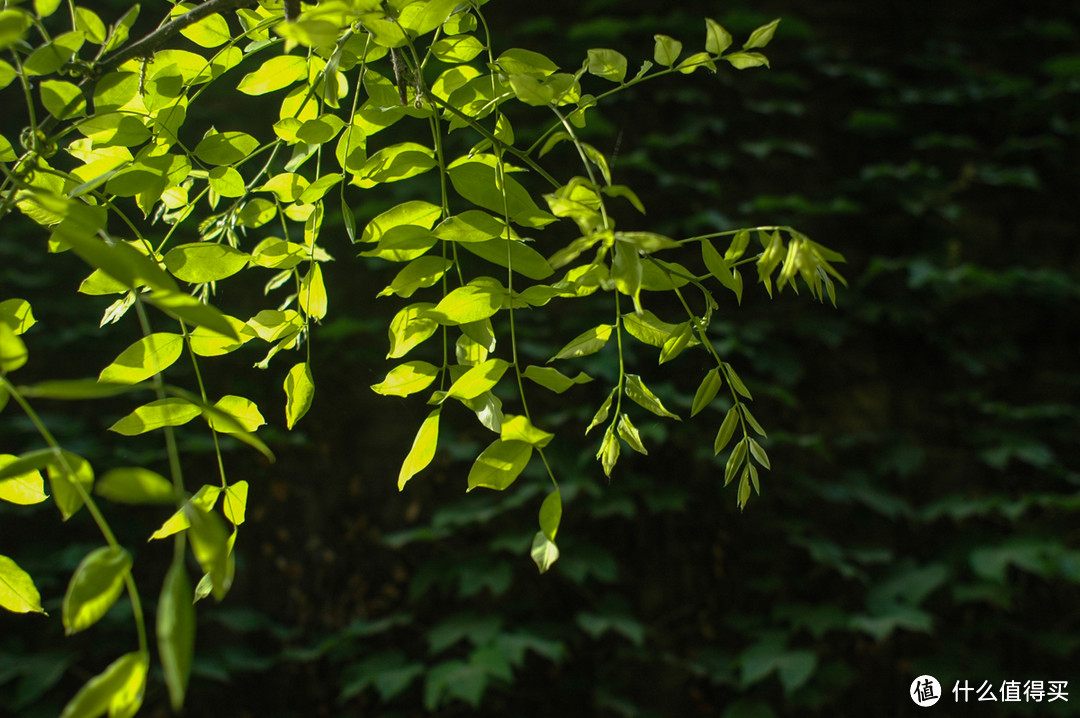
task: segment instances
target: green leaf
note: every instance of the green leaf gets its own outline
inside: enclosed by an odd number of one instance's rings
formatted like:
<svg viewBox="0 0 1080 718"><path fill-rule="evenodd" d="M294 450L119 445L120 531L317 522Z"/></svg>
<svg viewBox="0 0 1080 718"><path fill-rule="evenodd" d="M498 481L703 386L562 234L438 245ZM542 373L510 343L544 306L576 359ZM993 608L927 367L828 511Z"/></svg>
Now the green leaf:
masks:
<svg viewBox="0 0 1080 718"><path fill-rule="evenodd" d="M520 241L501 239L494 239L489 241L464 243L462 247L468 251L492 263L502 267L511 268L516 272L531 279L542 280L552 275L554 270L545 258L537 251Z"/></svg>
<svg viewBox="0 0 1080 718"><path fill-rule="evenodd" d="M214 307L199 300L192 296L176 291L155 290L145 297L152 305L174 318L199 327L204 327L232 340L240 339L232 323L224 314Z"/></svg>
<svg viewBox="0 0 1080 718"><path fill-rule="evenodd" d="M500 434L500 438L505 441L521 441L538 448L545 448L555 436L553 434L535 427L527 417L520 415L505 415L503 420Z"/></svg>
<svg viewBox="0 0 1080 718"><path fill-rule="evenodd" d="M423 312L422 317L446 325L456 325L483 320L497 313L502 306L506 290L486 283L477 283L476 279L471 284L452 290L434 307Z"/></svg>
<svg viewBox="0 0 1080 718"><path fill-rule="evenodd" d="M587 71L599 77L620 83L624 81L627 70L627 60L621 53L610 49L588 49Z"/></svg>
<svg viewBox="0 0 1080 718"><path fill-rule="evenodd" d="M10 327L15 334L20 335L24 333L36 323L31 306L25 299L8 299L0 303L0 322Z"/></svg>
<svg viewBox="0 0 1080 718"><path fill-rule="evenodd" d="M737 52L725 56L721 59L728 61L731 65L737 69L746 69L754 67L763 66L770 67L769 61L765 55L753 52Z"/></svg>
<svg viewBox="0 0 1080 718"><path fill-rule="evenodd" d="M256 70L245 75L237 86L239 92L249 95L256 96L282 89L307 78L308 70L307 62L303 57L288 55L282 55L267 60Z"/></svg>
<svg viewBox="0 0 1080 718"><path fill-rule="evenodd" d="M132 412L109 427L109 430L125 436L134 436L167 426L178 426L186 423L202 413L200 408L191 404L184 399L174 398L161 399L139 407Z"/></svg>
<svg viewBox="0 0 1080 718"><path fill-rule="evenodd" d="M549 224L554 218L550 214L541 211L527 191L517 180L503 173L500 181L496 168L477 155L474 159L456 162L450 166L448 173L452 184L456 192L469 202L499 215L508 212L510 220L519 225L536 228Z"/></svg>
<svg viewBox="0 0 1080 718"><path fill-rule="evenodd" d="M710 18L706 18L706 39L705 48L707 52L716 55L720 55L732 44L733 40L731 34L719 24Z"/></svg>
<svg viewBox="0 0 1080 718"><path fill-rule="evenodd" d="M242 525L246 519L246 510L249 488L248 481L242 480L229 485L224 491L223 503L222 507L225 517L235 526Z"/></svg>
<svg viewBox="0 0 1080 718"><path fill-rule="evenodd" d="M18 9L6 9L0 12L0 49L4 49L18 42L33 22L32 17L29 13Z"/></svg>
<svg viewBox="0 0 1080 718"><path fill-rule="evenodd" d="M315 262L301 281L298 303L301 309L310 317L317 319L325 318L328 308L328 299L320 265Z"/></svg>
<svg viewBox="0 0 1080 718"><path fill-rule="evenodd" d="M253 137L243 132L230 131L228 132L213 132L204 137L195 148L195 155L203 162L214 165L230 165L246 158L259 147L259 142Z"/></svg>
<svg viewBox="0 0 1080 718"><path fill-rule="evenodd" d="M30 576L12 559L0 554L0 606L9 611L17 613L45 613L41 605L40 595Z"/></svg>
<svg viewBox="0 0 1080 718"><path fill-rule="evenodd" d="M230 541L224 524L217 514L206 511L190 503L183 508L190 524L188 534L195 557L203 570L210 578L214 598L219 601L226 595L231 584L231 573L229 569Z"/></svg>
<svg viewBox="0 0 1080 718"><path fill-rule="evenodd" d="M400 492L410 479L429 465L434 457L438 439L438 430L441 407L437 407L426 418L415 436L412 446L399 471L398 486Z"/></svg>
<svg viewBox="0 0 1080 718"><path fill-rule="evenodd" d="M222 197L235 198L244 196L247 192L244 179L237 170L229 166L219 166L211 169L208 174L208 182L211 189Z"/></svg>
<svg viewBox="0 0 1080 718"><path fill-rule="evenodd" d="M0 374L5 374L16 370L24 366L28 359L28 351L22 339L5 323L0 323Z"/></svg>
<svg viewBox="0 0 1080 718"><path fill-rule="evenodd" d="M362 167L354 176L352 183L362 188L369 188L381 183L390 183L410 178L428 171L437 165L433 150L414 142L405 142L382 149L370 156Z"/></svg>
<svg viewBox="0 0 1080 718"><path fill-rule="evenodd" d="M617 462L621 451L620 443L614 432L614 427L609 426L604 436L601 446L596 455L596 458L601 461L605 475L610 479L611 473Z"/></svg>
<svg viewBox="0 0 1080 718"><path fill-rule="evenodd" d="M195 23L184 27L181 31L182 35L201 47L208 48L217 47L231 40L232 36L227 23L220 14L214 13ZM193 5L185 3L174 6L170 14L175 18L193 9Z"/></svg>
<svg viewBox="0 0 1080 718"><path fill-rule="evenodd" d="M567 377L556 369L551 367L541 367L533 365L526 368L522 376L556 393L561 394L573 386L590 382L593 378L580 371L574 378Z"/></svg>
<svg viewBox="0 0 1080 718"><path fill-rule="evenodd" d="M715 73L717 68L711 56L706 52L697 52L686 58L679 63L677 68L681 74L691 74L698 69L704 67Z"/></svg>
<svg viewBox="0 0 1080 718"><path fill-rule="evenodd" d="M81 380L56 380L40 382L30 386L19 386L20 393L25 397L30 398L81 400L88 399L108 398L133 391L145 389L145 385L114 384L101 383L93 379Z"/></svg>
<svg viewBox="0 0 1080 718"><path fill-rule="evenodd" d="M99 374L99 381L105 383L135 384L143 381L168 368L178 359L183 348L183 336L172 333L154 333L140 339L126 349Z"/></svg>
<svg viewBox="0 0 1080 718"><path fill-rule="evenodd" d="M108 712L110 718L132 718L141 707L149 664L149 655L141 652L131 652L113 662L101 673L90 679L67 704L59 718L97 718Z"/></svg>
<svg viewBox="0 0 1080 718"><path fill-rule="evenodd" d="M381 291L378 296L396 295L405 298L411 297L418 289L433 286L454 265L452 260L437 256L425 255L413 260L398 272L391 284Z"/></svg>
<svg viewBox="0 0 1080 718"><path fill-rule="evenodd" d="M416 346L432 336L440 325L434 320L422 315L435 306L429 303L417 303L408 306L399 311L392 320L388 331L390 348L387 358L399 358L403 356Z"/></svg>
<svg viewBox="0 0 1080 718"><path fill-rule="evenodd" d="M78 86L68 82L52 80L48 80L41 83L40 89L42 102L48 112L55 118L61 120L67 119L85 114L86 108L86 103L84 95Z"/></svg>
<svg viewBox="0 0 1080 718"><path fill-rule="evenodd" d="M524 469L532 455L533 447L529 444L522 441L507 441L497 439L485 449L477 458L469 472L467 492L479 487L503 490L512 484Z"/></svg>
<svg viewBox="0 0 1080 718"><path fill-rule="evenodd" d="M721 256L709 240L702 240L701 245L702 258L710 274L719 281L722 285L735 293L738 302L741 303L742 287L743 287L741 275L731 266L734 261Z"/></svg>
<svg viewBox="0 0 1080 718"><path fill-rule="evenodd" d="M650 253L664 249L677 249L682 246L679 242L657 233L640 231L632 232L615 232L614 237L617 241L624 242L645 253Z"/></svg>
<svg viewBox="0 0 1080 718"><path fill-rule="evenodd" d="M682 51L682 43L668 36L661 34L654 35L655 42L654 49L654 59L657 64L666 67L671 67L678 58Z"/></svg>
<svg viewBox="0 0 1080 718"><path fill-rule="evenodd" d="M618 435L635 451L644 455L649 454L641 439L638 431L630 419L629 415L623 413L620 417L617 427Z"/></svg>
<svg viewBox="0 0 1080 718"><path fill-rule="evenodd" d="M595 414L592 420L584 433L588 434L591 430L605 421L609 413L612 402L618 389L616 386L608 395Z"/></svg>
<svg viewBox="0 0 1080 718"><path fill-rule="evenodd" d="M738 442L730 455L725 468L725 486L733 479L745 462L747 454L747 443L745 439ZM744 503L740 500L740 504Z"/></svg>
<svg viewBox="0 0 1080 718"><path fill-rule="evenodd" d="M431 45L431 52L438 60L448 63L462 63L471 61L484 50L484 46L474 35L458 35L456 36L443 38Z"/></svg>
<svg viewBox="0 0 1080 718"><path fill-rule="evenodd" d="M19 505L30 505L44 502L48 497L44 492L44 482L39 470L35 468L0 480L0 500ZM19 458L9 454L0 454L0 469L15 465Z"/></svg>
<svg viewBox="0 0 1080 718"><path fill-rule="evenodd" d="M545 535L544 531L538 531L535 535L532 544L530 554L532 559L537 566L541 574L546 573L557 560L559 557L559 551L555 543Z"/></svg>
<svg viewBox="0 0 1080 718"><path fill-rule="evenodd" d="M539 522L542 534L551 542L554 542L561 521L562 513L562 504L561 493L559 489L555 489L546 497L541 506L539 514Z"/></svg>
<svg viewBox="0 0 1080 718"><path fill-rule="evenodd" d="M242 332L246 325L234 317L222 315L227 324L232 328L235 339L210 330L204 326L198 326L189 334L189 342L192 352L199 356L220 356L231 352L243 345L251 338Z"/></svg>
<svg viewBox="0 0 1080 718"><path fill-rule="evenodd" d="M497 358L493 358L471 368L466 372L452 385L447 393L445 398L455 398L466 400L475 398L494 387L502 377L510 365L507 361Z"/></svg>
<svg viewBox="0 0 1080 718"><path fill-rule="evenodd" d="M574 358L592 354L604 347L610 338L614 325L601 324L579 335L567 344L554 356L548 362L559 359Z"/></svg>
<svg viewBox="0 0 1080 718"><path fill-rule="evenodd" d="M642 342L657 347L662 347L677 330L678 326L661 320L649 310L644 310L639 313L632 312L622 315L623 326L630 335Z"/></svg>
<svg viewBox="0 0 1080 718"><path fill-rule="evenodd" d="M650 391L639 376L635 374L626 374L624 390L627 396L633 401L656 415L680 420L678 416L667 410L658 397Z"/></svg>
<svg viewBox="0 0 1080 718"><path fill-rule="evenodd" d="M86 629L104 616L116 601L124 588L124 582L130 571L133 559L127 551L119 547L102 547L91 552L81 561L70 581L62 603L63 623L66 635L70 635Z"/></svg>
<svg viewBox="0 0 1080 718"><path fill-rule="evenodd" d="M706 373L696 392L692 403L691 416L694 416L707 406L715 397L722 384L722 379L719 372L718 366Z"/></svg>
<svg viewBox="0 0 1080 718"><path fill-rule="evenodd" d="M522 74L543 77L554 73L560 68L553 61L540 53L525 49L513 48L502 53L496 61L505 74Z"/></svg>
<svg viewBox="0 0 1080 718"><path fill-rule="evenodd" d="M131 467L111 469L97 481L94 489L95 493L114 502L133 505L154 504L175 504L177 497L172 483L159 474L144 468Z"/></svg>
<svg viewBox="0 0 1080 718"><path fill-rule="evenodd" d="M88 8L84 7L75 7L75 28L84 32L88 40L95 44L101 45L105 44L107 38L105 25L98 15Z"/></svg>
<svg viewBox="0 0 1080 718"><path fill-rule="evenodd" d="M159 656L173 711L180 712L184 702L194 654L195 630L195 615L192 586L182 559L173 561L163 583L157 608L156 628Z"/></svg>
<svg viewBox="0 0 1080 718"><path fill-rule="evenodd" d="M766 432L751 413L748 407L744 404L740 404L739 408L748 423L754 430L756 432L763 437L767 436Z"/></svg>
<svg viewBox="0 0 1080 718"><path fill-rule="evenodd" d="M360 238L361 242L369 243L378 242L387 231L400 226L415 225L429 231L441 214L441 207L418 199L402 203L378 215L367 224Z"/></svg>
<svg viewBox="0 0 1080 718"><path fill-rule="evenodd" d="M724 364L724 369L730 384L735 390L737 393L748 399L752 400L752 396L731 364Z"/></svg>
<svg viewBox="0 0 1080 718"><path fill-rule="evenodd" d="M94 471L88 461L68 451L61 451L61 458L55 458L46 466L53 498L65 522L81 508L84 503L81 493L75 482L88 494L92 489L94 481Z"/></svg>
<svg viewBox="0 0 1080 718"><path fill-rule="evenodd" d="M755 439L749 437L749 451L760 465L767 469L771 469L769 459L767 454L765 451Z"/></svg>
<svg viewBox="0 0 1080 718"><path fill-rule="evenodd" d="M659 362L661 364L665 363L677 357L690 343L693 337L693 328L688 320L677 326L676 329L672 334L665 342L660 353Z"/></svg>
<svg viewBox="0 0 1080 718"><path fill-rule="evenodd" d="M389 372L381 383L373 385L370 388L377 393L384 395L405 397L424 390L436 379L439 370L434 365L424 361L410 361L397 366Z"/></svg>
<svg viewBox="0 0 1080 718"><path fill-rule="evenodd" d="M732 406L727 412L718 432L717 436L714 442L714 454L719 455L724 450L734 434L738 424L739 413L736 406Z"/></svg>
<svg viewBox="0 0 1080 718"><path fill-rule="evenodd" d="M766 24L755 29L743 46L743 50L746 50L765 47L770 42L781 20L782 19L778 18Z"/></svg>
<svg viewBox="0 0 1080 718"><path fill-rule="evenodd" d="M191 524L189 514L185 510L189 505L204 511L211 511L223 490L220 486L204 485L179 509L166 520L159 529L152 534L149 540L158 540L175 534L189 528Z"/></svg>
<svg viewBox="0 0 1080 718"><path fill-rule="evenodd" d="M284 382L284 388L287 399L286 410L287 427L290 431L300 419L307 413L312 403L315 388L311 371L307 362L301 362L294 365L290 370Z"/></svg>
<svg viewBox="0 0 1080 718"><path fill-rule="evenodd" d="M232 395L225 395L212 407L213 411L207 412L204 407L204 414L211 428L222 433L232 434L242 432L252 432L266 423L254 402L243 397Z"/></svg>

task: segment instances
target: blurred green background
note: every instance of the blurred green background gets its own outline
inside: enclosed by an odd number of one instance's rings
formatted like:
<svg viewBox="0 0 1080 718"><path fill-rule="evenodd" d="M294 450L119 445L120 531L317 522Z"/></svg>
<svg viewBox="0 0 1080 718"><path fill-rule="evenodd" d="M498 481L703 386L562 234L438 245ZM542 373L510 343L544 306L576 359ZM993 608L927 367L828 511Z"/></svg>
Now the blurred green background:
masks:
<svg viewBox="0 0 1080 718"><path fill-rule="evenodd" d="M1080 691L1080 9L1074 3L495 1L484 7L496 39L543 52L567 69L576 69L590 46L626 53L635 69L660 31L684 41L688 52L701 49L704 15L718 19L738 40L776 16L785 18L768 50L773 68L681 77L621 94L593 116L586 138L612 158L617 181L633 186L649 209L647 228L678 237L754 224L790 224L848 258L838 309L748 286L741 309L725 300L711 331L752 391L774 469L762 476L762 494L741 514L711 449L723 402L686 422L640 424L650 456L624 457L608 483L593 457L598 437L581 435L617 370L605 352L578 362L599 380L562 396L535 396L558 438L550 449L565 497L561 560L543 577L526 555L547 483L535 465L506 493L463 494L468 466L486 438L467 416L442 438L435 464L399 494L396 471L426 410L419 402L378 397L367 388L387 371L385 324L397 307L374 297L395 268L356 262L343 231L322 240L338 261L327 267L332 313L314 336L312 360L318 387L312 411L291 435L280 420L285 362L229 383L260 357L243 353L218 365L217 389L255 398L275 427L265 433L279 457L275 465L260 463L248 449L226 454L230 480L248 479L251 506L238 544L238 582L220 606L200 602L196 665L186 715L276 718L278 716L911 716L910 681L932 673L946 690L938 715L1080 715L1080 692L1068 701L955 704L954 682L1066 681ZM61 526L54 508L0 505L0 546L36 579L52 617L0 615L0 715L54 717L80 684L132 644L123 601L100 626L67 640L61 635L59 600L78 559L99 542L86 515ZM71 299L82 272L74 261L69 271L32 249L41 237L9 231L0 238L0 287L4 296L25 296L50 332L27 336L33 354L22 381L65 375L63 361L75 352L97 372L125 343L100 339L95 329L102 307ZM45 417L70 446L93 461L152 464L163 459L159 440L124 442L119 460L101 430L127 410L59 409ZM657 370L655 351L638 348L633 361L670 408L685 416L706 360L688 353ZM172 547L145 544L159 517L111 506L151 605ZM603 319L555 307L543 322L528 322L524 352L543 359L574 333ZM35 447L31 426L10 407L0 416L0 450L11 453ZM184 435L188 477L214 473L208 437ZM424 185L400 183L394 196L358 197L357 218L368 218ZM153 679L143 713L168 716L164 684ZM221 122L229 95L203 105L204 120ZM90 3L107 19L120 15L122 4Z"/></svg>

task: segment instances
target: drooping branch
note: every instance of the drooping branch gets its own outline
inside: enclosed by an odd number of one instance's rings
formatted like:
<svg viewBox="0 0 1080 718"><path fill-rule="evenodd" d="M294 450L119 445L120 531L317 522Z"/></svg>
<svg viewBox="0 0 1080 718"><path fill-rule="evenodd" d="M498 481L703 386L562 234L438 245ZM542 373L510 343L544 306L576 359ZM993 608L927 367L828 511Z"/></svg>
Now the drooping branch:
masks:
<svg viewBox="0 0 1080 718"><path fill-rule="evenodd" d="M256 4L257 0L207 0L201 5L161 26L141 39L113 53L94 65L93 74L99 75L112 71L128 60L134 58L149 57L171 38L187 27L218 12L236 9Z"/></svg>

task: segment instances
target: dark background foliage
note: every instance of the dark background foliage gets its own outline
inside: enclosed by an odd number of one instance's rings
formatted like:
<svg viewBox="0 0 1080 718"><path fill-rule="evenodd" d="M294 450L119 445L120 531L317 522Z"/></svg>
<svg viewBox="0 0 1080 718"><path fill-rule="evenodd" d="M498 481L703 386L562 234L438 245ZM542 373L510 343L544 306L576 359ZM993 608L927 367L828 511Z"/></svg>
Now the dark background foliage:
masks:
<svg viewBox="0 0 1080 718"><path fill-rule="evenodd" d="M587 139L614 158L615 175L644 197L648 228L678 237L758 223L792 224L848 258L838 310L786 292L772 300L749 285L741 309L724 298L713 339L751 387L774 469L763 474L763 495L740 514L711 448L723 403L686 422L641 424L650 456L625 457L608 483L594 460L596 435L581 436L614 370L604 353L579 363L599 381L558 397L534 399L560 437L550 449L567 498L556 567L539 577L526 554L546 479L530 470L505 494L463 494L468 461L482 447L483 432L463 415L430 469L398 494L395 472L425 411L419 402L378 397L367 388L386 371L384 325L395 307L374 298L393 268L361 265L342 235L329 276L331 314L313 339L316 405L294 433L267 431L280 460L269 466L238 449L226 455L231 479L252 483L250 518L240 536L237 585L221 605L202 604L188 715L255 716L423 715L770 716L901 716L920 710L905 697L913 677L933 673L946 689L942 714L955 714L953 682L1080 680L1078 407L1080 123L1080 12L1067 3L684 2L671 9L633 0L524 4L502 1L484 7L501 47L530 47L573 69L591 46L618 48L634 62L651 56L652 34L662 31L697 49L709 14L740 38L777 15L785 18L768 52L774 69L695 74L621 94L592 117ZM53 618L0 615L0 714L53 716L73 690L131 643L123 607L90 633L65 640L57 616L66 578L95 538L84 517L61 527L53 509L0 506L0 542L37 580ZM0 285L5 296L26 296L51 332L26 370L56 376L74 351L97 372L117 351L94 331L101 308L70 300L83 268L43 263L30 231L0 237ZM657 371L654 349L633 358L670 407L685 416L706 363L691 351ZM252 378L239 375L258 357L244 354L216 385L257 399L267 417L280 414L283 365ZM47 416L76 450L92 459L107 455L99 420L126 409L95 405L92 411ZM524 351L541 360L594 318L554 310L524 329ZM158 586L169 550L145 543L147 513L116 509L145 586ZM1080 698L1067 702L978 703L978 715L1072 715ZM1 418L4 452L28 449L29 429L10 406ZM205 438L188 436L189 476L214 469ZM357 217L369 218L404 195L373 200L357 195ZM145 714L167 716L164 687L152 681ZM160 461L159 446L126 445L126 461ZM231 97L203 109L213 122ZM414 181L394 191L424 192ZM649 308L678 317L658 300Z"/></svg>

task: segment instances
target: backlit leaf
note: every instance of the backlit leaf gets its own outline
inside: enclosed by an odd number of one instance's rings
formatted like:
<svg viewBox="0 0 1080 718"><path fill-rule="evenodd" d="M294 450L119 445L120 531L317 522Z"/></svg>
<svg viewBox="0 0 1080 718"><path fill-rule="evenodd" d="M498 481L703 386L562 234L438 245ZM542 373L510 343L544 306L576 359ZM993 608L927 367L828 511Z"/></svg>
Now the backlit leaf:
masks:
<svg viewBox="0 0 1080 718"><path fill-rule="evenodd" d="M682 43L666 35L658 34L653 36L655 41L654 50L654 59L657 64L667 67L671 67L678 58L682 51Z"/></svg>
<svg viewBox="0 0 1080 718"><path fill-rule="evenodd" d="M479 396L496 385L510 365L507 361L497 358L493 358L471 368L466 372L452 385L447 393L447 398L472 399Z"/></svg>
<svg viewBox="0 0 1080 718"><path fill-rule="evenodd" d="M226 518L235 526L243 524L246 518L246 509L248 497L249 486L247 481L242 480L229 485L224 491L222 510Z"/></svg>
<svg viewBox="0 0 1080 718"><path fill-rule="evenodd" d="M223 522L216 513L206 511L190 503L183 508L190 523L188 534L193 554L204 572L209 575L212 583L212 593L215 599L219 601L226 595L231 583L229 567L230 542L228 533Z"/></svg>
<svg viewBox="0 0 1080 718"><path fill-rule="evenodd" d="M542 533L551 541L554 542L561 521L562 511L562 504L561 493L558 489L554 489L545 499L541 506L539 514L539 522Z"/></svg>
<svg viewBox="0 0 1080 718"><path fill-rule="evenodd" d="M70 581L62 603L63 621L66 634L70 635L83 630L97 622L113 605L124 588L124 580L130 571L133 559L127 551L119 547L102 547L91 552L81 561Z"/></svg>
<svg viewBox="0 0 1080 718"><path fill-rule="evenodd" d="M532 559L537 566L541 574L546 573L559 557L559 551L555 543L545 535L544 531L538 531L534 537L531 548L530 555Z"/></svg>
<svg viewBox="0 0 1080 718"><path fill-rule="evenodd" d="M438 374L438 368L428 362L420 361L409 361L396 367L389 372L381 383L372 385L371 389L377 393L384 395L405 397L423 390L434 381Z"/></svg>
<svg viewBox="0 0 1080 718"><path fill-rule="evenodd" d="M641 439L638 431L630 419L629 415L623 413L620 417L617 427L618 434L633 450L644 455L649 454Z"/></svg>
<svg viewBox="0 0 1080 718"><path fill-rule="evenodd" d="M423 422L414 439L412 446L399 471L398 487L401 491L407 482L414 476L428 466L434 457L438 439L438 429L441 407L438 407L429 414Z"/></svg>
<svg viewBox="0 0 1080 718"><path fill-rule="evenodd" d="M178 359L183 348L183 336L172 333L154 333L140 339L126 349L109 365L99 374L99 381L106 383L134 384L141 382L168 368Z"/></svg>
<svg viewBox="0 0 1080 718"><path fill-rule="evenodd" d="M307 412L311 406L315 389L311 370L307 362L300 362L293 366L286 377L284 384L287 402L286 411L287 428L291 430L295 425Z"/></svg>
<svg viewBox="0 0 1080 718"><path fill-rule="evenodd" d="M503 420L500 434L500 438L506 441L521 441L538 448L545 448L555 436L551 433L542 430L533 425L529 419L522 415L506 415Z"/></svg>
<svg viewBox="0 0 1080 718"><path fill-rule="evenodd" d="M609 339L614 328L614 325L601 324L579 335L564 346L549 362L559 359L574 358L593 354L605 346Z"/></svg>
<svg viewBox="0 0 1080 718"><path fill-rule="evenodd" d="M40 599L40 595L30 576L12 559L0 554L0 606L9 611L17 613L44 613Z"/></svg>
<svg viewBox="0 0 1080 718"><path fill-rule="evenodd" d="M520 441L505 441L498 438L478 456L468 475L468 491L480 487L503 490L512 484L524 469L531 457L533 448L530 444Z"/></svg>
<svg viewBox="0 0 1080 718"><path fill-rule="evenodd" d="M67 704L59 718L97 718L107 712L110 718L132 718L141 707L149 664L149 655L141 652L131 652L113 662L101 673L90 679Z"/></svg>
<svg viewBox="0 0 1080 718"><path fill-rule="evenodd" d="M236 131L216 132L207 135L195 148L195 155L204 162L214 165L229 165L246 158L259 147L259 142L253 137L245 133Z"/></svg>
<svg viewBox="0 0 1080 718"><path fill-rule="evenodd" d="M115 468L108 471L96 483L94 489L95 493L117 503L138 505L147 504L175 504L177 497L172 483L158 473L139 467Z"/></svg>
<svg viewBox="0 0 1080 718"><path fill-rule="evenodd" d="M625 378L625 393L631 400L653 413L659 416L673 418L679 421L679 417L666 409L658 397L650 391L639 376L635 374L627 374Z"/></svg>
<svg viewBox="0 0 1080 718"><path fill-rule="evenodd" d="M53 499L65 522L84 505L83 492L88 493L92 490L94 481L94 471L87 460L68 451L61 451L61 458L56 458L48 464L47 471Z"/></svg>
<svg viewBox="0 0 1080 718"><path fill-rule="evenodd" d="M765 47L771 40L780 22L779 17L764 25L759 27L753 31L748 40L744 44L742 49L746 50Z"/></svg>
<svg viewBox="0 0 1080 718"><path fill-rule="evenodd" d="M197 416L201 413L200 408L191 404L184 399L174 398L167 398L154 401L139 407L132 412L109 427L109 430L125 436L132 436L144 433L167 426L176 426L183 425Z"/></svg>
<svg viewBox="0 0 1080 718"><path fill-rule="evenodd" d="M27 472L0 480L0 500L19 505L30 505L40 503L48 498L44 491L44 481L38 469L32 469ZM15 464L17 457L9 454L0 454L0 469Z"/></svg>
<svg viewBox="0 0 1080 718"><path fill-rule="evenodd" d="M473 283L451 291L434 307L425 311L422 316L445 325L456 325L483 320L497 313L501 307L505 296L505 290L487 283L479 283L473 279Z"/></svg>
<svg viewBox="0 0 1080 718"><path fill-rule="evenodd" d="M694 416L707 406L715 397L719 389L722 385L722 380L719 372L719 368L714 368L706 373L696 392L692 403L691 416Z"/></svg>
<svg viewBox="0 0 1080 718"><path fill-rule="evenodd" d="M574 378L567 377L553 367L541 367L533 365L526 368L522 376L556 393L562 393L577 384L589 383L593 379L583 372L579 372Z"/></svg>
<svg viewBox="0 0 1080 718"><path fill-rule="evenodd" d="M591 74L619 83L624 81L627 70L627 60L622 54L614 50L606 49L588 49L587 68Z"/></svg>
<svg viewBox="0 0 1080 718"><path fill-rule="evenodd" d="M717 436L714 442L714 454L718 455L722 451L724 450L732 437L738 425L739 414L737 408L733 406L727 412L718 432Z"/></svg>
<svg viewBox="0 0 1080 718"><path fill-rule="evenodd" d="M709 18L706 18L706 31L707 29L705 48L707 52L716 55L720 55L732 44L733 40L731 34L724 28L720 24Z"/></svg>
<svg viewBox="0 0 1080 718"><path fill-rule="evenodd" d="M157 608L156 629L159 655L173 710L179 712L184 702L194 653L195 627L195 615L192 587L183 560L175 560L170 567L163 584Z"/></svg>
<svg viewBox="0 0 1080 718"><path fill-rule="evenodd" d="M245 75L237 86L237 90L248 95L260 95L282 89L296 82L306 79L308 73L306 60L302 57L290 55L282 55L268 59L256 70Z"/></svg>
<svg viewBox="0 0 1080 718"><path fill-rule="evenodd" d="M232 395L225 395L213 406L214 412L204 412L210 425L214 430L224 433L252 432L266 423L254 402L243 397Z"/></svg>

